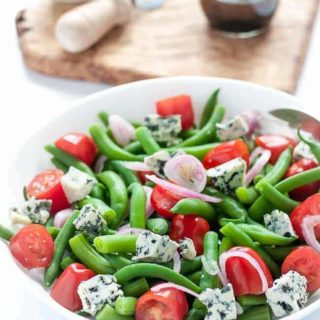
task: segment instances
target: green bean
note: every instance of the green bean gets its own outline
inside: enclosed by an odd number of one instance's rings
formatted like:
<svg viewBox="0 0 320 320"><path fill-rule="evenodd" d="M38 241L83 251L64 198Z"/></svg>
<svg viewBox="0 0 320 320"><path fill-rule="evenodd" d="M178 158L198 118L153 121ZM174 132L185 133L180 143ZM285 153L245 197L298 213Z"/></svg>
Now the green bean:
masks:
<svg viewBox="0 0 320 320"><path fill-rule="evenodd" d="M47 230L54 240L55 238L56 240L56 238L58 235L60 231L60 229L55 227L47 227L46 226Z"/></svg>
<svg viewBox="0 0 320 320"><path fill-rule="evenodd" d="M128 145L124 147L124 151L125 150L130 153L135 154L140 154L144 152L142 151L144 151L140 142L138 141L134 141L128 144Z"/></svg>
<svg viewBox="0 0 320 320"><path fill-rule="evenodd" d="M56 279L59 273L60 269L60 264L62 259L70 238L72 237L75 231L75 227L74 227L73 223L79 214L79 211L75 210L69 218L61 229L57 237L54 242L54 251L51 263L48 268L46 268L44 276L44 282L46 287L50 287L55 279Z"/></svg>
<svg viewBox="0 0 320 320"><path fill-rule="evenodd" d="M219 249L219 256L223 253L227 251L233 247L234 247L234 246L231 240L227 237L223 237L221 241L221 243Z"/></svg>
<svg viewBox="0 0 320 320"><path fill-rule="evenodd" d="M288 255L294 250L298 247L294 246L282 247L269 246L264 247L264 248L275 261L279 262L283 262Z"/></svg>
<svg viewBox="0 0 320 320"><path fill-rule="evenodd" d="M187 139L193 136L199 132L199 129L195 129L194 128L187 130L183 130L179 135L179 137L183 139Z"/></svg>
<svg viewBox="0 0 320 320"><path fill-rule="evenodd" d="M50 216L45 225L47 227L53 227L54 225L54 217L52 216Z"/></svg>
<svg viewBox="0 0 320 320"><path fill-rule="evenodd" d="M62 170L65 174L68 170L68 166L66 165L55 157L52 157L51 160L52 164L58 169Z"/></svg>
<svg viewBox="0 0 320 320"><path fill-rule="evenodd" d="M206 125L210 118L218 102L218 98L220 91L220 89L216 89L211 95L206 103L202 112L200 123L199 125L200 129L204 127Z"/></svg>
<svg viewBox="0 0 320 320"><path fill-rule="evenodd" d="M285 174L292 161L292 148L289 147L289 148L282 152L273 168L272 169L268 174L264 176L264 178L259 181L255 186L256 189L260 191L261 189L261 184L265 182L269 183L272 185L274 185L281 180L281 179Z"/></svg>
<svg viewBox="0 0 320 320"><path fill-rule="evenodd" d="M125 316L118 314L112 306L108 304L106 304L97 314L95 318L97 320L134 320L134 317L129 316Z"/></svg>
<svg viewBox="0 0 320 320"><path fill-rule="evenodd" d="M214 141L217 141L216 130L216 123L218 123L222 121L224 117L225 112L225 108L223 106L217 105L208 121L204 127L196 134L190 138L182 142L181 146L185 147L186 146L192 146L199 145L207 143Z"/></svg>
<svg viewBox="0 0 320 320"><path fill-rule="evenodd" d="M171 212L184 215L185 214L201 216L202 217L208 221L211 222L215 219L216 215L214 208L208 203L202 200L194 198L184 198L176 203L174 207L171 210Z"/></svg>
<svg viewBox="0 0 320 320"><path fill-rule="evenodd" d="M94 186L90 194L91 197L97 199L101 199L99 200L105 201L106 195L106 189L104 185L100 183L98 183L98 184Z"/></svg>
<svg viewBox="0 0 320 320"><path fill-rule="evenodd" d="M108 261L111 266L117 270L129 265L133 263L133 261L122 256L118 254L105 254L104 256Z"/></svg>
<svg viewBox="0 0 320 320"><path fill-rule="evenodd" d="M241 219L237 219L225 218L224 215L225 214L219 213L217 221L218 221L218 225L221 227L225 226L226 225L230 222L234 223L235 224L243 223L244 221Z"/></svg>
<svg viewBox="0 0 320 320"><path fill-rule="evenodd" d="M236 196L241 203L245 205L251 205L259 196L258 192L256 191L254 187L244 187L242 186L236 189Z"/></svg>
<svg viewBox="0 0 320 320"><path fill-rule="evenodd" d="M249 217L247 219L247 224L259 226L261 227L262 226L263 228L263 225L257 222Z"/></svg>
<svg viewBox="0 0 320 320"><path fill-rule="evenodd" d="M129 214L130 221L130 225L132 228L136 228L145 229L146 225L146 195L144 190L141 184L139 183L134 183L132 184L131 184L128 190L131 194L130 205L130 216Z"/></svg>
<svg viewBox="0 0 320 320"><path fill-rule="evenodd" d="M153 154L161 149L159 145L153 137L149 129L143 126L136 129L136 137L137 139L141 144L144 150L148 155L152 155Z"/></svg>
<svg viewBox="0 0 320 320"><path fill-rule="evenodd" d="M258 306L251 308L243 313L242 315L239 315L237 319L240 320L271 320L272 318L268 305L260 305L262 306Z"/></svg>
<svg viewBox="0 0 320 320"><path fill-rule="evenodd" d="M145 292L149 291L149 285L146 279L144 278L140 278L129 282L125 285L122 288L123 291L125 296L132 296L137 298L144 294Z"/></svg>
<svg viewBox="0 0 320 320"><path fill-rule="evenodd" d="M286 246L297 240L297 237L295 236L288 237L282 236L265 228L262 226L246 224L237 224L237 228L238 227L244 232L253 240L258 242L263 245L271 245Z"/></svg>
<svg viewBox="0 0 320 320"><path fill-rule="evenodd" d="M136 247L137 235L127 234L119 235L115 235L99 236L94 239L94 245L99 253L118 253L122 252L127 253L135 253L136 249Z"/></svg>
<svg viewBox="0 0 320 320"><path fill-rule="evenodd" d="M301 132L301 128L299 128L298 131L298 136L302 142L303 142L309 146L313 154L319 163L320 163L320 142L313 141L312 139L308 138L302 136Z"/></svg>
<svg viewBox="0 0 320 320"><path fill-rule="evenodd" d="M91 205L100 212L103 218L110 224L115 220L116 216L116 212L111 208L103 201L99 199L97 199L90 197L86 197L86 198L81 200L78 202L79 208L81 208L86 205Z"/></svg>
<svg viewBox="0 0 320 320"><path fill-rule="evenodd" d="M236 245L242 246L246 246L256 251L266 263L268 266L271 272L275 277L279 277L280 273L280 271L279 267L272 259L267 252L256 243L244 232L236 225L232 223L228 223L227 225L220 229L220 232L225 236L229 237L232 242Z"/></svg>
<svg viewBox="0 0 320 320"><path fill-rule="evenodd" d="M4 239L5 240L10 241L13 236L15 235L14 232L0 224L0 238Z"/></svg>
<svg viewBox="0 0 320 320"><path fill-rule="evenodd" d="M141 122L137 120L128 120L131 125L136 128L137 128L143 125L142 122Z"/></svg>
<svg viewBox="0 0 320 320"><path fill-rule="evenodd" d="M188 312L188 313L185 319L186 320L203 320L206 314L206 311L201 309L193 308Z"/></svg>
<svg viewBox="0 0 320 320"><path fill-rule="evenodd" d="M123 181L120 176L115 173L111 171L107 171L97 174L98 179L105 185L106 185L110 193L111 207L116 213L116 217L110 226L110 227L115 229L123 220L128 206L128 196L126 187Z"/></svg>
<svg viewBox="0 0 320 320"><path fill-rule="evenodd" d="M266 297L265 295L245 295L237 297L238 304L239 303L242 307L248 307L267 304Z"/></svg>
<svg viewBox="0 0 320 320"><path fill-rule="evenodd" d="M269 163L267 163L264 168L264 171L267 176L274 168L274 165L273 165Z"/></svg>
<svg viewBox="0 0 320 320"><path fill-rule="evenodd" d="M176 152L177 150L181 150L185 152L187 154L192 155L199 159L200 160L202 160L207 153L214 148L220 144L218 143L210 143L206 144L194 146L186 147L180 147L182 146L169 148L167 150L170 152Z"/></svg>
<svg viewBox="0 0 320 320"><path fill-rule="evenodd" d="M133 264L123 268L115 273L114 275L117 279L119 284L123 285L134 278L143 276L146 277L157 278L177 284L185 287L198 293L201 291L200 287L196 285L186 277L170 269L160 265L149 263L140 263L136 264Z"/></svg>
<svg viewBox="0 0 320 320"><path fill-rule="evenodd" d="M182 260L181 263L181 268L180 273L183 274L189 273L200 270L202 267L201 257L199 256L198 255L195 259L191 260Z"/></svg>
<svg viewBox="0 0 320 320"><path fill-rule="evenodd" d="M70 256L66 256L68 257L63 258L60 264L61 269L65 270L68 266L76 262L77 261Z"/></svg>
<svg viewBox="0 0 320 320"><path fill-rule="evenodd" d="M153 182L151 181L146 181L145 186L147 186L151 188L153 188L157 185Z"/></svg>
<svg viewBox="0 0 320 320"><path fill-rule="evenodd" d="M92 125L89 130L92 137L98 148L102 154L106 156L109 160L114 160L135 161L143 161L144 157L132 154L123 149L113 142L112 140L102 128L98 125Z"/></svg>
<svg viewBox="0 0 320 320"><path fill-rule="evenodd" d="M108 128L109 124L109 115L108 113L104 111L100 111L99 113L98 111L98 116L99 118L106 128Z"/></svg>
<svg viewBox="0 0 320 320"><path fill-rule="evenodd" d="M137 298L133 297L127 297L129 296L125 297L118 297L115 304L115 311L119 314L125 316L132 316L135 314L135 310L137 301Z"/></svg>
<svg viewBox="0 0 320 320"><path fill-rule="evenodd" d="M199 285L202 274L202 271L197 271L195 272L194 272L190 274L186 275L186 277L197 285Z"/></svg>
<svg viewBox="0 0 320 320"><path fill-rule="evenodd" d="M147 219L146 224L146 228L152 232L160 235L164 235L168 233L169 227L167 220L162 218L150 218L152 219Z"/></svg>
<svg viewBox="0 0 320 320"><path fill-rule="evenodd" d="M114 273L114 270L106 259L95 251L93 247L89 244L83 234L78 234L69 240L69 244L72 251L75 256L85 265L96 273L99 274L109 274Z"/></svg>
<svg viewBox="0 0 320 320"><path fill-rule="evenodd" d="M137 183L141 184L141 182L134 171L126 168L126 167L122 165L120 161L112 161L111 164L111 168L122 177L126 185L126 186L130 186L133 183Z"/></svg>
<svg viewBox="0 0 320 320"><path fill-rule="evenodd" d="M273 186L267 182L263 182L260 184L260 188L263 195L269 202L273 204L274 207L278 209L287 213L291 213L292 210L297 206L298 206L299 202L293 200L286 196L280 192Z"/></svg>
<svg viewBox="0 0 320 320"><path fill-rule="evenodd" d="M23 197L25 201L28 201L29 199L27 192L27 188L25 185L23 188Z"/></svg>

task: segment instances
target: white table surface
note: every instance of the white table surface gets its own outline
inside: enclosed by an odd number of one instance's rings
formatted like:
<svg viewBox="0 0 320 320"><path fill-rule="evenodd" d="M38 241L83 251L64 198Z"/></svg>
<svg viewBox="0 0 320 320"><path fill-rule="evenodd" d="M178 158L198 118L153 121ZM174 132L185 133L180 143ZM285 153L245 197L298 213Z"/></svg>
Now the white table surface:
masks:
<svg viewBox="0 0 320 320"><path fill-rule="evenodd" d="M0 73L0 95L1 99L0 108L0 129L1 153L0 160L1 168L5 168L6 172L12 158L19 148L38 126L49 118L62 111L72 102L91 93L107 88L109 86L102 84L93 84L77 81L73 81L51 78L27 70L23 64L17 44L14 22L14 18L18 10L34 3L35 0L12 0L3 2L1 8L0 31L1 38ZM20 284L14 273L9 270L5 270L1 264L1 253L0 255L0 299L1 313L0 318L5 320L28 319L39 320L37 319L56 320L55 316L51 315L45 307L40 305ZM318 18L303 73L296 93L304 102L305 109L317 108L319 111L319 85L320 63L319 55L320 49L320 18ZM6 193L7 181L3 176L0 181L1 201L1 214L5 215L9 204L6 200ZM316 320L320 318L320 312L307 318L309 320Z"/></svg>

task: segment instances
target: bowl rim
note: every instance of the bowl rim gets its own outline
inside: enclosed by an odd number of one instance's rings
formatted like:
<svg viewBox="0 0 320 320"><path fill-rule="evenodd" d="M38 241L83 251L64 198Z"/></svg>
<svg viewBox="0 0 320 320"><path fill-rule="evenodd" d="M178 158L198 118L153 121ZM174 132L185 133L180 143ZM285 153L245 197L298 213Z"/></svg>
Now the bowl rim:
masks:
<svg viewBox="0 0 320 320"><path fill-rule="evenodd" d="M302 105L301 100L293 95L286 92L262 85L241 80L216 77L198 76L179 76L175 77L165 77L142 80L124 84L117 86L104 89L77 100L69 104L69 107L59 112L53 117L49 119L40 125L35 132L28 137L24 142L21 148L14 153L12 164L9 169L13 168L19 155L24 146L34 139L36 139L40 132L63 115L70 112L73 112L84 105L87 105L96 101L107 95L110 92L115 95L118 91L120 92L124 89L129 88L133 89L137 87L142 87L148 85L154 85L171 82L193 82L210 81L219 83L223 86L224 84L231 83L241 87L249 87L275 95L281 99L291 100L294 105ZM36 285L44 285L35 282L22 268L17 262L10 259L15 268L19 270L19 275L26 289L34 295L39 301L44 303L49 309L70 320L80 320L85 318L63 307L47 295L43 295L36 287ZM292 315L282 318L284 320L297 320L297 314L300 320L301 319L315 312L319 307L316 303L312 303L300 311ZM9 195L12 193L10 190Z"/></svg>

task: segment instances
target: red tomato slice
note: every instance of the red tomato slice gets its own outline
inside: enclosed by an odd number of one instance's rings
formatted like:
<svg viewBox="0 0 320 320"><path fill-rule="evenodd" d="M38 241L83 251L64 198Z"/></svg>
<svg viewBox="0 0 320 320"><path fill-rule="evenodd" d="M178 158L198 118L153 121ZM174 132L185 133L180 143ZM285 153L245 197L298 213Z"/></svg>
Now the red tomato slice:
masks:
<svg viewBox="0 0 320 320"><path fill-rule="evenodd" d="M226 265L226 270L227 276L232 285L234 290L235 296L239 296L248 294L252 295L256 295L261 293L262 287L262 282L260 277L258 273L254 267L246 260L242 258L238 257L232 257L227 260ZM264 273L266 277L268 283L268 287L272 286L273 279L271 274L266 264L262 258L253 250L249 248L245 247L234 247L228 251L240 250L248 254L254 258L258 262Z"/></svg>
<svg viewBox="0 0 320 320"><path fill-rule="evenodd" d="M306 277L307 279L308 286L307 288L308 292L313 292L320 288L320 254L312 248L308 246L303 246L296 249L289 254L284 261L282 267L282 273L284 274L291 270L293 270Z"/></svg>
<svg viewBox="0 0 320 320"><path fill-rule="evenodd" d="M143 172L141 171L137 171L136 173L142 184L144 184L149 180L146 177L146 175L152 175L155 173L152 171Z"/></svg>
<svg viewBox="0 0 320 320"><path fill-rule="evenodd" d="M249 166L249 150L246 144L240 139L235 140L222 143L218 146L208 152L205 156L203 160L203 164L206 169L212 168L222 164L239 157L246 161L248 168Z"/></svg>
<svg viewBox="0 0 320 320"><path fill-rule="evenodd" d="M45 227L37 224L32 224L22 228L18 232L10 241L10 249L12 254L18 261L22 266L28 269L38 268L43 267L48 267L50 264L52 259L54 247L54 243L52 237L48 232Z"/></svg>
<svg viewBox="0 0 320 320"><path fill-rule="evenodd" d="M66 268L54 284L50 294L53 299L66 308L74 312L82 309L82 303L79 296L77 291L78 287L82 281L85 281L95 276L95 273L81 264L77 263L73 263Z"/></svg>
<svg viewBox="0 0 320 320"><path fill-rule="evenodd" d="M301 224L304 217L311 215L320 215L320 193L317 193L307 199L299 205L291 212L290 217L291 222L296 233L299 237L300 239L304 240L304 238L302 232ZM318 240L320 239L320 225L319 225L315 227L315 234Z"/></svg>
<svg viewBox="0 0 320 320"><path fill-rule="evenodd" d="M312 195L316 193L317 193L320 188L320 181L319 181L305 185L290 192L290 197L295 200L298 201L303 201ZM318 165L316 162L310 159L306 159L304 158L293 164L290 167L286 173L286 178L293 176L297 174L317 167Z"/></svg>
<svg viewBox="0 0 320 320"><path fill-rule="evenodd" d="M281 153L285 150L290 146L294 146L295 144L292 140L286 137L279 135L263 135L256 138L256 142L257 146L259 146L263 148L271 151L271 154L270 163L274 164L277 160Z"/></svg>
<svg viewBox="0 0 320 320"><path fill-rule="evenodd" d="M84 162L90 166L93 162L96 156L96 147L92 139L88 135L81 133L70 133L63 136L55 142L55 146L60 149L80 160Z"/></svg>
<svg viewBox="0 0 320 320"><path fill-rule="evenodd" d="M183 320L188 312L188 303L185 294L179 290L172 288L168 288L166 289L162 289L158 292L148 291L138 299L136 307L135 320Z"/></svg>
<svg viewBox="0 0 320 320"><path fill-rule="evenodd" d="M171 224L169 237L173 240L178 242L178 241L183 239L187 237L193 240L197 253L197 255L201 255L203 252L203 242L205 234L210 231L210 227L207 221L201 217L188 215L176 215L173 219Z"/></svg>
<svg viewBox="0 0 320 320"><path fill-rule="evenodd" d="M71 207L66 197L60 182L63 175L64 175L63 171L56 169L49 169L51 170L46 170L36 175L30 183L27 188L27 193L29 197L34 197L38 199L45 199L52 200L52 204L51 213L55 213L66 208Z"/></svg>
<svg viewBox="0 0 320 320"><path fill-rule="evenodd" d="M181 115L182 127L183 130L187 130L193 127L194 121L194 113L193 111L191 97L187 95L181 95L179 96L172 97L162 100L161 100L156 103L157 113L162 116Z"/></svg>
<svg viewBox="0 0 320 320"><path fill-rule="evenodd" d="M170 211L177 202L183 198L169 191L164 189L157 185L156 185L153 190L152 194L151 195L151 203L156 212L160 215L166 218L171 219L176 215L174 214Z"/></svg>

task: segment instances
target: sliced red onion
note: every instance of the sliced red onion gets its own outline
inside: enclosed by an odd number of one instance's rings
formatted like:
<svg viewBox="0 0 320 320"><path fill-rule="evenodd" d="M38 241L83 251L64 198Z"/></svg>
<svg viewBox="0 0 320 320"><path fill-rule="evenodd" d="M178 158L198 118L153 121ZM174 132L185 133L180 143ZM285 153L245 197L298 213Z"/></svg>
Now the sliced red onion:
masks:
<svg viewBox="0 0 320 320"><path fill-rule="evenodd" d="M191 155L176 155L167 161L164 167L164 172L166 177L171 181L179 185L196 192L202 192L206 186L207 178L206 171L202 163L195 157Z"/></svg>
<svg viewBox="0 0 320 320"><path fill-rule="evenodd" d="M240 115L246 122L249 128L249 132L248 132L247 136L251 136L254 132L255 130L259 128L259 124L258 119L261 115L258 111L249 111L245 112Z"/></svg>
<svg viewBox="0 0 320 320"><path fill-rule="evenodd" d="M153 214L154 210L154 209L151 202L151 195L153 190L152 188L147 186L143 186L144 192L145 190L146 198L146 218L148 218Z"/></svg>
<svg viewBox="0 0 320 320"><path fill-rule="evenodd" d="M269 150L262 150L259 158L246 174L245 185L249 185L253 180L262 170L266 164L267 164L271 157L271 151Z"/></svg>
<svg viewBox="0 0 320 320"><path fill-rule="evenodd" d="M223 286L227 285L228 281L227 281L226 277L224 277L220 270L219 266L218 266L217 262L212 259L207 259L203 256L201 256L201 260L203 267L207 273L213 276L216 275L219 277Z"/></svg>
<svg viewBox="0 0 320 320"><path fill-rule="evenodd" d="M159 178L154 175L146 175L146 178L151 181L155 183L161 187L178 195L182 197L191 198L197 198L207 202L213 203L217 203L222 201L221 199L216 197L210 196L196 192L169 182L160 178Z"/></svg>
<svg viewBox="0 0 320 320"><path fill-rule="evenodd" d="M265 275L259 263L252 256L245 252L240 249L235 249L237 250L230 250L223 253L222 254L219 259L219 262L222 274L225 279L229 279L227 278L226 267L226 263L229 258L233 258L236 257L241 258L245 260L251 264L251 266L255 268L259 275L262 283L262 289L260 293L258 294L261 294L265 292L268 288L268 283Z"/></svg>
<svg viewBox="0 0 320 320"><path fill-rule="evenodd" d="M150 172L151 171L149 167L143 162L133 161L121 161L121 164L128 169L135 171L148 172Z"/></svg>
<svg viewBox="0 0 320 320"><path fill-rule="evenodd" d="M169 283L162 283L152 287L151 290L151 291L156 292L162 290L160 289L174 288L181 291L191 295L197 298L199 298L199 294L185 287L173 283L167 282Z"/></svg>
<svg viewBox="0 0 320 320"><path fill-rule="evenodd" d="M144 229L136 228L132 228L131 229L130 224L125 224L127 225L124 225L118 229L117 233L120 234L139 234L146 230Z"/></svg>
<svg viewBox="0 0 320 320"><path fill-rule="evenodd" d="M261 155L261 154L264 149L260 147L256 147L251 153L250 155L250 159L249 160L250 164L253 163L254 160L260 155Z"/></svg>
<svg viewBox="0 0 320 320"><path fill-rule="evenodd" d="M180 273L181 267L181 261L180 256L177 250L174 254L173 259L173 270L178 273Z"/></svg>
<svg viewBox="0 0 320 320"><path fill-rule="evenodd" d="M117 115L112 115L110 116L109 117L109 124L112 134L114 138L117 143L118 144L123 147L127 145L132 141L135 140L135 129L128 121L121 117Z"/></svg>
<svg viewBox="0 0 320 320"><path fill-rule="evenodd" d="M99 173L103 171L104 165L107 159L107 157L103 155L100 155L96 161L94 165L94 171L95 173Z"/></svg>
<svg viewBox="0 0 320 320"><path fill-rule="evenodd" d="M307 244L314 249L319 252L320 252L320 244L315 235L315 233L314 228L320 224L320 214L318 215L310 215L305 217L302 221L301 227L302 229L302 233Z"/></svg>
<svg viewBox="0 0 320 320"><path fill-rule="evenodd" d="M71 208L67 208L67 209L62 210L56 213L54 217L54 223L53 221L54 227L58 228L62 228L67 220L72 215L73 211Z"/></svg>

